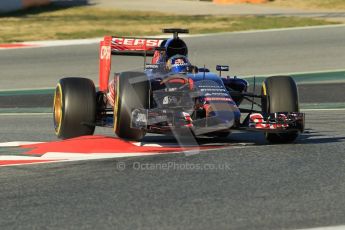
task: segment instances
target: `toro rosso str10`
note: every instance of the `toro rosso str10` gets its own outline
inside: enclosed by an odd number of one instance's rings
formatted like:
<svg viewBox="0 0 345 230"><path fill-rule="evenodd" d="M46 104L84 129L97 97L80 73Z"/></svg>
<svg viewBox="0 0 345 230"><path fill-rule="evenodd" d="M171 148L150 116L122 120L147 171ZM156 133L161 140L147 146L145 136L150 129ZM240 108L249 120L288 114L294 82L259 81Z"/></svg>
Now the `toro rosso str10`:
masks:
<svg viewBox="0 0 345 230"><path fill-rule="evenodd" d="M207 68L194 66L188 61L188 48L186 44L177 34L189 32L184 29L164 29L164 33L172 33L173 37L168 39L119 37L107 36L100 42L100 56L99 89L97 93L93 81L85 78L64 78L60 80L56 87L54 99L54 123L56 135L62 139L94 134L95 126L112 127L118 137L131 140L140 140L148 133L174 134L182 136L186 132L191 132L194 136L203 135L219 137L227 136L232 130L260 131L265 134L266 139L272 143L288 143L294 141L300 132L304 131L304 114L299 112L298 92L296 84L290 76L275 76L266 78L262 85L260 93L248 92L248 84L246 80L235 77L227 77L223 78L221 73L228 70L228 66L217 65L216 69L219 73L212 73ZM127 72L117 73L110 77L112 55L131 55L144 57L144 70L139 72ZM252 104L251 108L241 108L242 101L248 101ZM147 64L147 57L152 57L151 61ZM255 110L253 105L259 108Z"/></svg>

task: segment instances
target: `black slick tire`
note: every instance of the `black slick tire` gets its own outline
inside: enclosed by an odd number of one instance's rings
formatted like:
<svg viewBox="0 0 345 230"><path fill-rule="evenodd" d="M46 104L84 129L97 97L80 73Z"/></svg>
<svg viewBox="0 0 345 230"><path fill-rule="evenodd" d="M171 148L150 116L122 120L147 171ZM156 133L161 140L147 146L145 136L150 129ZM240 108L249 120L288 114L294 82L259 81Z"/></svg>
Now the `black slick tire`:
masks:
<svg viewBox="0 0 345 230"><path fill-rule="evenodd" d="M262 110L264 115L277 112L299 112L299 107L298 90L295 81L289 76L274 76L268 78L263 82L262 89ZM265 133L265 137L268 142L273 143L290 143L294 141L298 136L298 132L292 131L294 132L274 133Z"/></svg>
<svg viewBox="0 0 345 230"><path fill-rule="evenodd" d="M96 96L94 83L89 79L72 77L70 78L62 78L57 85L55 90L53 112L55 132L58 138L64 139L93 134L95 129L96 109Z"/></svg>
<svg viewBox="0 0 345 230"><path fill-rule="evenodd" d="M145 136L146 132L144 129L131 128L131 114L134 109L147 109L149 102L149 93L150 87L148 79L144 73L136 72L124 72L117 77L115 86L116 86L115 92L116 92L115 98L114 109L114 131L117 136L124 139L131 140L139 141Z"/></svg>

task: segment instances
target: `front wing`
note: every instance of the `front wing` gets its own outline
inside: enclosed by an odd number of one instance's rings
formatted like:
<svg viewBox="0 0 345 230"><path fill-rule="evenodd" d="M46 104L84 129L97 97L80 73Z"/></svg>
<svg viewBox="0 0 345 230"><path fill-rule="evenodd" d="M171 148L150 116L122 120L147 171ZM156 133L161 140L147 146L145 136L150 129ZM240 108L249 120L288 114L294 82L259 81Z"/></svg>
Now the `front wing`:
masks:
<svg viewBox="0 0 345 230"><path fill-rule="evenodd" d="M294 112L275 112L277 113L272 113L265 117L259 113L255 113L249 114L247 118L243 123L240 128L245 130L252 131L260 131L276 133L297 131L302 132L304 131L305 115L304 113Z"/></svg>
<svg viewBox="0 0 345 230"><path fill-rule="evenodd" d="M207 129L213 132L216 126L219 130L232 129L250 131L257 131L274 133L291 132L304 132L304 126L305 114L297 112L284 112L272 113L265 117L259 113L248 114L247 118L239 125L236 123L232 123L231 126L227 123L222 125L217 117L204 118L200 120L192 120L189 113L179 111L172 109L155 109L149 110L141 109L136 109L132 111L132 128L145 129L149 128L163 133L169 131L174 128L192 128L197 134L199 129L204 129L203 133L207 133Z"/></svg>

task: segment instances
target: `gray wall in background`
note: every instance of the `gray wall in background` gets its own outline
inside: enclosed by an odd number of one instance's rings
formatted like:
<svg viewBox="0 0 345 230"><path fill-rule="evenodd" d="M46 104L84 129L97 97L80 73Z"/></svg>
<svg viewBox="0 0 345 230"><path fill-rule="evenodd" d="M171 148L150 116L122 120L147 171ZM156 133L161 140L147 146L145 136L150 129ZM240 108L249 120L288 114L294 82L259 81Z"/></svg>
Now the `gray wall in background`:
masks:
<svg viewBox="0 0 345 230"><path fill-rule="evenodd" d="M51 0L52 3L56 5L69 6L83 5L87 5L89 2L89 0Z"/></svg>
<svg viewBox="0 0 345 230"><path fill-rule="evenodd" d="M7 12L21 9L22 7L22 0L0 0L0 13L3 12Z"/></svg>
<svg viewBox="0 0 345 230"><path fill-rule="evenodd" d="M23 9L24 7L22 2L24 2L21 0L0 0L0 13L10 12L13 11ZM50 2L56 5L63 6L70 6L87 5L89 2L89 0L50 0Z"/></svg>

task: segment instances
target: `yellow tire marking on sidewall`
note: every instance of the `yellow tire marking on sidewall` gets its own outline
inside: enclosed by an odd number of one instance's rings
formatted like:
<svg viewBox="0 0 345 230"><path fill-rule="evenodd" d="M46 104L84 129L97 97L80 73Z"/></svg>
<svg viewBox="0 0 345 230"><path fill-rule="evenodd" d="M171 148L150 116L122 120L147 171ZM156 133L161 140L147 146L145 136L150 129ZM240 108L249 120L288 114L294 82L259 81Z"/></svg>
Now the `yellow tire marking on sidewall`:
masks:
<svg viewBox="0 0 345 230"><path fill-rule="evenodd" d="M60 83L58 83L54 94L54 120L56 123L55 117L55 113L56 105L57 95L56 90L60 91L59 92L60 98L60 108L59 106L60 112L59 110L60 114L58 124L58 125L59 126L55 127L55 131L56 135L59 135L61 127L62 120L63 114L63 103L62 88Z"/></svg>
<svg viewBox="0 0 345 230"><path fill-rule="evenodd" d="M267 92L266 88L265 81L263 81L262 86L262 92L264 96L267 96ZM266 139L268 135L268 133L267 132L264 133L265 137Z"/></svg>
<svg viewBox="0 0 345 230"><path fill-rule="evenodd" d="M266 96L267 95L265 82L263 82L262 85L263 95Z"/></svg>

